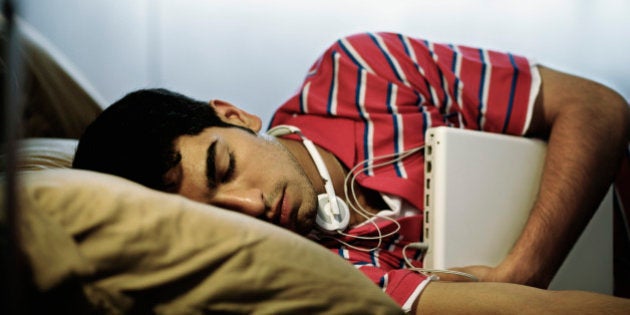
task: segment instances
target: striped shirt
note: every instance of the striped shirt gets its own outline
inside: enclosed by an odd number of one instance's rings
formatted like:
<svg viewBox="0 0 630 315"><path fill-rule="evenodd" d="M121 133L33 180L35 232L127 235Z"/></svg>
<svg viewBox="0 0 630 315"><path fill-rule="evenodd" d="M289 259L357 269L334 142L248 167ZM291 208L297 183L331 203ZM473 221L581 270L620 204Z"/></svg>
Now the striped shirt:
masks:
<svg viewBox="0 0 630 315"><path fill-rule="evenodd" d="M377 285L406 311L410 310L423 288L429 283L430 279L424 275L411 271L408 267L422 267L422 251L410 247L405 249L405 245L420 241L421 235L422 215L416 215L396 219L400 225L398 232L381 240L380 247L378 240L361 240L356 237L378 237L379 235L375 227L370 223L365 223L347 232L354 236L335 237L351 246L345 245L333 238L328 239L324 237L317 241L351 263ZM390 221L380 219L376 222L383 236L395 230L397 226ZM404 258L406 255L412 266L407 265ZM359 250L352 247L358 247L364 250ZM365 251L374 248L376 250Z"/></svg>
<svg viewBox="0 0 630 315"><path fill-rule="evenodd" d="M446 126L517 135L524 134L528 126L535 98L540 84L538 73L525 58L510 54L468 47L434 43L391 33L356 34L337 41L314 63L300 89L274 115L270 126L285 124L298 126L306 137L334 154L349 168L364 160L388 154L399 153L424 145L424 132L430 127ZM423 154L416 154L399 163L373 170L369 169L358 176L358 182L365 187L401 197L417 208L422 210Z"/></svg>
<svg viewBox="0 0 630 315"><path fill-rule="evenodd" d="M349 169L361 162L367 168L356 178L360 185L386 194L398 196L416 208L422 210L424 163L422 153L414 154L397 163L374 169L370 168L375 157L391 154L399 154L424 144L424 133L428 127L446 126L517 135L523 135L527 129L540 83L538 72L527 59L513 54L462 46L440 44L392 33L367 33L355 35L338 40L312 65L301 87L274 115L271 125L287 124L299 127L305 136L332 153ZM341 246L336 241L324 244L355 265L403 306L416 297L427 282L426 277L405 269L400 255L403 244L420 241L422 219L420 215L403 219L405 228L375 251L366 253ZM353 229L350 233L374 233L374 228L369 224ZM416 263L421 266L421 257L416 257Z"/></svg>

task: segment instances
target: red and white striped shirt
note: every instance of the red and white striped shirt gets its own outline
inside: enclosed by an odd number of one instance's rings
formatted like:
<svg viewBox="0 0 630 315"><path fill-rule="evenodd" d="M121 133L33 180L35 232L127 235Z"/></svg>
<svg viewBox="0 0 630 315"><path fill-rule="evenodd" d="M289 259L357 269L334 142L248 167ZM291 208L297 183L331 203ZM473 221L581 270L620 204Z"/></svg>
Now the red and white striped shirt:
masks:
<svg viewBox="0 0 630 315"><path fill-rule="evenodd" d="M540 84L538 72L527 59L512 54L462 46L439 44L391 33L366 33L352 36L338 40L314 63L300 89L284 104L279 108L272 120L271 126L285 124L299 127L304 135L333 154L349 169L359 163L372 164L371 159L384 155L400 153L424 145L424 134L427 128L443 125L517 135L523 135L528 127L534 103ZM397 234L385 240L378 250L370 252L357 251L333 241L322 243L356 266L402 306L408 310L429 280L424 276L406 269L401 253L404 244L421 241L422 215L399 218L402 228ZM417 153L395 164L364 171L356 178L359 184L382 193L397 196L422 211L424 166L422 153ZM354 235L373 235L377 232L371 224L364 224L347 232ZM345 238L354 245L366 248L374 246L374 241L361 241ZM413 257L415 266L421 266L421 257L413 251L407 255ZM381 222L383 230L391 229L392 223Z"/></svg>
<svg viewBox="0 0 630 315"><path fill-rule="evenodd" d="M378 230L370 223L365 223L346 232L352 236L330 238L322 237L318 242L348 261L361 271L399 304L405 311L409 311L422 290L431 281L428 277L410 270L405 261L404 256L416 267L422 267L422 251L410 247L406 249L403 256L403 250L406 245L417 242L422 238L422 215L415 215L396 219L400 227L397 233L382 239L379 247L377 239L367 240L357 239L361 237L379 237ZM393 232L398 227L393 222L377 218L376 222L382 235ZM340 240L353 246L365 249L359 250L343 244L335 239ZM367 251L365 250L376 248L375 250Z"/></svg>
<svg viewBox="0 0 630 315"><path fill-rule="evenodd" d="M390 33L356 34L336 41L312 66L301 88L274 115L271 125L287 124L299 127L305 136L334 154L349 168L364 160L388 154L398 153L424 145L424 134L427 128L446 125L455 127L518 135L522 135L527 129L539 83L538 73L525 58L506 53L467 47L433 43ZM420 153L395 164L374 170L369 170L358 176L358 182L365 187L401 197L417 208L422 209L423 158Z"/></svg>

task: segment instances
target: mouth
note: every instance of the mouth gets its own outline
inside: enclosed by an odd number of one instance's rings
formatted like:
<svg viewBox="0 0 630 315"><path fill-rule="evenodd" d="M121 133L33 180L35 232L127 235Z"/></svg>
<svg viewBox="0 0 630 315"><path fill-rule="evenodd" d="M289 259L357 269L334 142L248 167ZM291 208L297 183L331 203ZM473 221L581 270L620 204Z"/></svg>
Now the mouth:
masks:
<svg viewBox="0 0 630 315"><path fill-rule="evenodd" d="M284 205L286 202L285 194L286 192L286 188L283 188L279 198L278 199L274 204L274 205L270 214L270 222L276 225L280 225Z"/></svg>
<svg viewBox="0 0 630 315"><path fill-rule="evenodd" d="M293 213L291 205L288 199L288 197L286 193L286 188L283 192L279 203L280 205L279 213L280 213L279 217L279 221L280 225L286 228L293 229L292 220L292 213Z"/></svg>
<svg viewBox="0 0 630 315"><path fill-rule="evenodd" d="M274 224L290 230L294 231L296 227L295 225L297 221L296 220L297 211L294 211L291 199L291 195L287 191L286 185L282 190L280 197L275 206L274 220Z"/></svg>

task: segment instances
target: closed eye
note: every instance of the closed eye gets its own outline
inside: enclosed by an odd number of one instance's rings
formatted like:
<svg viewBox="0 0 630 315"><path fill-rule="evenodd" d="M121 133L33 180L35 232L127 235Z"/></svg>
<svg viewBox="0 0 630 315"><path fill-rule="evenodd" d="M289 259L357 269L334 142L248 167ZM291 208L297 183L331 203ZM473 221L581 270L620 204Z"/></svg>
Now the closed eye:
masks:
<svg viewBox="0 0 630 315"><path fill-rule="evenodd" d="M215 139L209 146L207 150L206 157L206 170L207 186L211 189L216 189L217 185L216 172L216 150L217 142Z"/></svg>
<svg viewBox="0 0 630 315"><path fill-rule="evenodd" d="M234 155L231 151L229 154L229 162L227 170L224 173L221 180L222 183L226 183L230 181L233 177L235 168L235 162Z"/></svg>

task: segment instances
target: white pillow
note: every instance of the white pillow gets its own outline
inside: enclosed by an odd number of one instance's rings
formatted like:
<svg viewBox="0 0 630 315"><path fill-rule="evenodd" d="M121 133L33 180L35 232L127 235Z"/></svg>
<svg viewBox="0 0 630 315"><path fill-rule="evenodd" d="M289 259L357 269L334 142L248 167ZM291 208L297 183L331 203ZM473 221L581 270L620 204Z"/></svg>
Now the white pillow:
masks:
<svg viewBox="0 0 630 315"><path fill-rule="evenodd" d="M50 138L30 138L18 140L18 148L16 154L18 163L17 168L20 170L39 170L53 168L70 168L78 144L78 140L72 139Z"/></svg>

